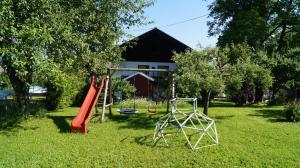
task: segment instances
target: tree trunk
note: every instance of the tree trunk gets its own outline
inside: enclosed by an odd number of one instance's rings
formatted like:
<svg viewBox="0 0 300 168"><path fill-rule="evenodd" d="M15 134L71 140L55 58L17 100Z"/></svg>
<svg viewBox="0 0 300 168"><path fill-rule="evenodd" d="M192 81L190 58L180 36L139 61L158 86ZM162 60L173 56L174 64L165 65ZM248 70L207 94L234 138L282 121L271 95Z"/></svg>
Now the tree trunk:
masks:
<svg viewBox="0 0 300 168"><path fill-rule="evenodd" d="M286 31L288 24L286 20L284 20L281 22L282 28L282 29L278 43L277 51L280 52L284 46L284 40L286 33ZM289 14L290 14L290 13L293 9L292 4L293 6L293 0L289 0L289 3L287 7L287 12L285 13Z"/></svg>
<svg viewBox="0 0 300 168"><path fill-rule="evenodd" d="M16 100L20 109L21 113L22 112L26 117L27 107L29 103L29 87L25 82L21 80L13 74L9 73L8 76L9 74L10 81L13 87L15 92Z"/></svg>
<svg viewBox="0 0 300 168"><path fill-rule="evenodd" d="M264 101L263 100L263 93L264 95L263 90L261 87L257 86L256 85L255 92L255 98L254 102L257 103Z"/></svg>
<svg viewBox="0 0 300 168"><path fill-rule="evenodd" d="M284 45L284 39L286 31L287 25L287 24L283 22L282 25L282 29L278 43L277 52L280 52L282 49Z"/></svg>
<svg viewBox="0 0 300 168"><path fill-rule="evenodd" d="M208 111L210 99L211 91L204 91L201 93L203 105L203 113L206 115L208 115Z"/></svg>
<svg viewBox="0 0 300 168"><path fill-rule="evenodd" d="M26 118L27 116L27 108L29 104L29 87L32 82L32 70L29 65L27 67L28 73L25 79L26 80L23 80L15 74L17 74L15 68L10 65L12 65L11 62L10 62L3 57L3 61L6 66L6 71L7 73L12 86L15 92L16 99L19 109L20 107L20 112L22 112Z"/></svg>

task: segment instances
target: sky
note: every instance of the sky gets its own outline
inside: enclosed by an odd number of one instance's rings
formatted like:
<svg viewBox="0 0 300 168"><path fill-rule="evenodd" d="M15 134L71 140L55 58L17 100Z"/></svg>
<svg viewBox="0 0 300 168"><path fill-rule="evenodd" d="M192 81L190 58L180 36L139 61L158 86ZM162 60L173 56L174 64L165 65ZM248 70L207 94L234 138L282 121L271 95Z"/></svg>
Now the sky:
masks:
<svg viewBox="0 0 300 168"><path fill-rule="evenodd" d="M215 46L217 41L217 37L208 37L208 29L207 22L209 19L207 15L209 14L208 5L212 3L212 0L159 0L155 0L155 4L145 10L145 15L148 19L154 23L145 26L133 27L126 31L130 34L134 36L138 36L155 27L156 27L180 41L193 48L197 48L200 43L202 47ZM177 25L176 23L188 20L196 17L201 17L200 18L183 23ZM167 25L173 25L171 26L165 26Z"/></svg>

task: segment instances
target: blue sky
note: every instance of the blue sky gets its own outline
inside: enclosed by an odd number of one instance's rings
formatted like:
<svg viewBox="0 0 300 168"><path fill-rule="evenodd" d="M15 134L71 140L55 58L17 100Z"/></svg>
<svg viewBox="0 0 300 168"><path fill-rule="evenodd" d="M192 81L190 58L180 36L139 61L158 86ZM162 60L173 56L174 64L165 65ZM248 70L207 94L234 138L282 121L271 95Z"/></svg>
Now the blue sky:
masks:
<svg viewBox="0 0 300 168"><path fill-rule="evenodd" d="M137 36L144 33L152 28L157 27L163 31L193 48L196 48L199 43L202 47L211 46L215 46L217 41L217 37L208 37L208 28L207 24L206 24L208 20L207 16L202 17L198 19L183 23L172 26L162 27L163 26L179 22L193 18L205 15L209 13L207 6L212 3L212 0L202 1L204 0L155 0L155 4L145 10L145 15L150 21L151 19L155 23L144 26L131 28L127 32L134 36Z"/></svg>

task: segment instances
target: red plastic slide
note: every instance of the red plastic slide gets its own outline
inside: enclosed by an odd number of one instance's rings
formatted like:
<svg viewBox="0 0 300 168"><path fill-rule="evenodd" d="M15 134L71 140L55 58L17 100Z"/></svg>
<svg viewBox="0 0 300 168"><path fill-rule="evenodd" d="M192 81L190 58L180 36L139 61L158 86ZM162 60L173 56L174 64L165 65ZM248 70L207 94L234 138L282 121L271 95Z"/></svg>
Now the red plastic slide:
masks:
<svg viewBox="0 0 300 168"><path fill-rule="evenodd" d="M100 87L97 86L96 77L94 76L92 76L91 83L89 90L81 107L79 112L76 117L72 120L71 125L71 132L77 132L77 131L79 128L82 133L87 133L87 125L89 121L93 110L96 104L102 90L104 86L106 78L104 76L101 80L101 82Z"/></svg>

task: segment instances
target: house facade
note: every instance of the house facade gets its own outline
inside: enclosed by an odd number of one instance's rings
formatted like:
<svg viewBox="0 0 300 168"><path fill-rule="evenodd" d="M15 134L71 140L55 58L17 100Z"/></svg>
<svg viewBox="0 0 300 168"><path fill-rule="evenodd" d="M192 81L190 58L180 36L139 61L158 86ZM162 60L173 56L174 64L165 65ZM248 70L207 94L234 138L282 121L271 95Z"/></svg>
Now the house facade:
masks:
<svg viewBox="0 0 300 168"><path fill-rule="evenodd" d="M127 49L122 53L122 57L125 61L120 64L120 67L125 68L149 69L167 69L172 71L176 69L176 65L172 59L174 52L181 53L179 52L184 52L191 49L190 47L179 41L171 36L160 30L155 28L131 40L123 45ZM121 75L125 77L133 74L135 72L124 72L123 71ZM153 72L145 73L152 77L158 76L157 73Z"/></svg>
<svg viewBox="0 0 300 168"><path fill-rule="evenodd" d="M183 43L174 38L160 30L155 28L127 42L122 45L125 49L122 53L122 58L125 60L119 64L121 68L151 69L164 69L173 71L176 69L176 65L172 59L174 52L179 53L184 52L187 50L191 50L191 48ZM140 97L163 97L165 89L161 87L160 83L165 76L162 72L149 72L127 71L120 71L115 74L116 76L120 76L124 79L129 81L136 89L136 95Z"/></svg>

